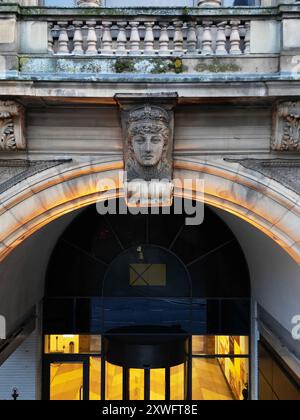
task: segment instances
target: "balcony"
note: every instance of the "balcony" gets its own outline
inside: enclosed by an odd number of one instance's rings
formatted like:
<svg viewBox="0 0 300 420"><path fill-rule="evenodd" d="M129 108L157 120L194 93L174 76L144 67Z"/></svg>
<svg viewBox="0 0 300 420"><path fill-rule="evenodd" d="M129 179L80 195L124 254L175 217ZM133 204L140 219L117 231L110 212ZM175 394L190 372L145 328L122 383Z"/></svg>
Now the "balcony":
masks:
<svg viewBox="0 0 300 420"><path fill-rule="evenodd" d="M300 5L295 4L273 7L137 8L66 8L22 7L17 5L3 4L0 8L0 31L3 35L0 41L0 77L25 79L36 78L51 80L57 78L72 79L99 78L113 75L115 79L129 75L135 78L176 76L177 78L218 76L236 80L242 77L265 77L296 78L300 70L300 38L298 29L300 25Z"/></svg>

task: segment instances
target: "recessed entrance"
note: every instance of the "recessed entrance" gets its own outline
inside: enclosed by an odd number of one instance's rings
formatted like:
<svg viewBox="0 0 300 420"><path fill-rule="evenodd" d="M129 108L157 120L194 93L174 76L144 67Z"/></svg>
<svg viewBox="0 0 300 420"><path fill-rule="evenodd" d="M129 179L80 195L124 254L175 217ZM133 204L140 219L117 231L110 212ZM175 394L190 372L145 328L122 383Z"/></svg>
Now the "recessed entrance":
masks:
<svg viewBox="0 0 300 420"><path fill-rule="evenodd" d="M208 209L204 223L199 226L185 226L185 215L113 215L101 216L90 206L69 227L58 242L48 268L46 297L44 303L44 399L167 400L214 399L244 399L249 391L249 367L250 295L248 271L242 251L232 233L223 222Z"/></svg>

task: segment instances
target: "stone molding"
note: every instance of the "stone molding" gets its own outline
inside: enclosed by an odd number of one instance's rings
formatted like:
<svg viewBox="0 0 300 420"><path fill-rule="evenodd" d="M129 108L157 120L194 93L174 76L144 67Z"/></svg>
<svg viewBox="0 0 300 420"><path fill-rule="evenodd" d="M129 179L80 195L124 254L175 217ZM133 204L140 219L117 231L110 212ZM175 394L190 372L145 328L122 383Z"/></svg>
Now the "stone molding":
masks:
<svg viewBox="0 0 300 420"><path fill-rule="evenodd" d="M293 102L287 102L279 103L274 107L273 116L273 132L272 137L271 148L273 151L284 152L300 152L300 101Z"/></svg>
<svg viewBox="0 0 300 420"><path fill-rule="evenodd" d="M226 158L225 161L230 162L237 162L245 168L253 170L263 175L268 178L278 182L283 185L290 190L300 194L300 185L299 181L300 177L300 159L257 159L253 158L239 159L234 159Z"/></svg>
<svg viewBox="0 0 300 420"><path fill-rule="evenodd" d="M13 101L0 101L0 151L9 152L13 152L26 149L25 130L25 111L24 107L17 103Z"/></svg>
<svg viewBox="0 0 300 420"><path fill-rule="evenodd" d="M102 5L102 1L100 0L77 0L77 6L80 7L100 7Z"/></svg>

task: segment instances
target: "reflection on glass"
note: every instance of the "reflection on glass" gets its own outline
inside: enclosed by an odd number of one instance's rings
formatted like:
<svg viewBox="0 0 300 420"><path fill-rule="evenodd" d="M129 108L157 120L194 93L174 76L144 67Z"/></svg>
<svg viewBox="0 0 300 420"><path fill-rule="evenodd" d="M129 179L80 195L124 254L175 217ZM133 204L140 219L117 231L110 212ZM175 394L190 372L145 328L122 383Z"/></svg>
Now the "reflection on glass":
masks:
<svg viewBox="0 0 300 420"><path fill-rule="evenodd" d="M144 400L144 370L142 369L130 369L129 371L129 375L130 389L129 396L130 400Z"/></svg>
<svg viewBox="0 0 300 420"><path fill-rule="evenodd" d="M243 394L245 393L246 385L248 382L248 359L244 358L235 358L224 357L220 358L193 358L192 375L193 384L192 393L193 400L231 400L235 399L240 400L244 398Z"/></svg>
<svg viewBox="0 0 300 420"><path fill-rule="evenodd" d="M185 366L186 365L182 364L170 368L170 399L173 400L183 400L184 398L184 374Z"/></svg>
<svg viewBox="0 0 300 420"><path fill-rule="evenodd" d="M101 337L97 335L45 335L45 353L75 354L94 353L100 353L101 349Z"/></svg>
<svg viewBox="0 0 300 420"><path fill-rule="evenodd" d="M90 383L89 392L89 399L92 400L100 400L101 398L101 358L99 357L90 357L89 360L89 370L90 368L89 374L90 372L89 379Z"/></svg>
<svg viewBox="0 0 300 420"><path fill-rule="evenodd" d="M243 400L248 392L247 390L248 386L249 370L249 359L245 358L235 358L224 357L218 358L218 362L232 394L236 400Z"/></svg>
<svg viewBox="0 0 300 420"><path fill-rule="evenodd" d="M111 363L106 362L105 373L106 377L105 382L106 394L105 392L106 398L106 400L122 400L123 394L122 389L123 371L122 367L110 364Z"/></svg>
<svg viewBox="0 0 300 420"><path fill-rule="evenodd" d="M209 355L222 354L226 355L230 354L247 355L249 354L249 341L248 336L192 336L192 347L193 355Z"/></svg>
<svg viewBox="0 0 300 420"><path fill-rule="evenodd" d="M50 368L50 400L83 400L83 363L51 363Z"/></svg>
<svg viewBox="0 0 300 420"><path fill-rule="evenodd" d="M194 358L192 366L192 378L193 382L192 387L192 400L232 400L233 398L228 385L221 370L218 360L214 358L210 359L204 358Z"/></svg>
<svg viewBox="0 0 300 420"><path fill-rule="evenodd" d="M165 369L151 369L150 372L150 400L165 400Z"/></svg>
<svg viewBox="0 0 300 420"><path fill-rule="evenodd" d="M215 345L216 337L214 336L193 336L192 339L192 351L194 355L206 355L215 354Z"/></svg>

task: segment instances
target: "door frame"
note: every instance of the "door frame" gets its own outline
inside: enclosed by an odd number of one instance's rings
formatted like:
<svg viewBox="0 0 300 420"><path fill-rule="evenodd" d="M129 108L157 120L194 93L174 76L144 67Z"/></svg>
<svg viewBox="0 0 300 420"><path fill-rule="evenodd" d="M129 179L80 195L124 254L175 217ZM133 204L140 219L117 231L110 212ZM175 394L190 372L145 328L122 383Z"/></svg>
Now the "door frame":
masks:
<svg viewBox="0 0 300 420"><path fill-rule="evenodd" d="M80 354L46 354L43 358L43 381L42 388L43 400L50 400L50 369L51 363L78 363L82 364L83 368L83 389L82 400L89 400L90 375L89 370L89 361L90 357L100 357L100 354L88 354L84 355Z"/></svg>

